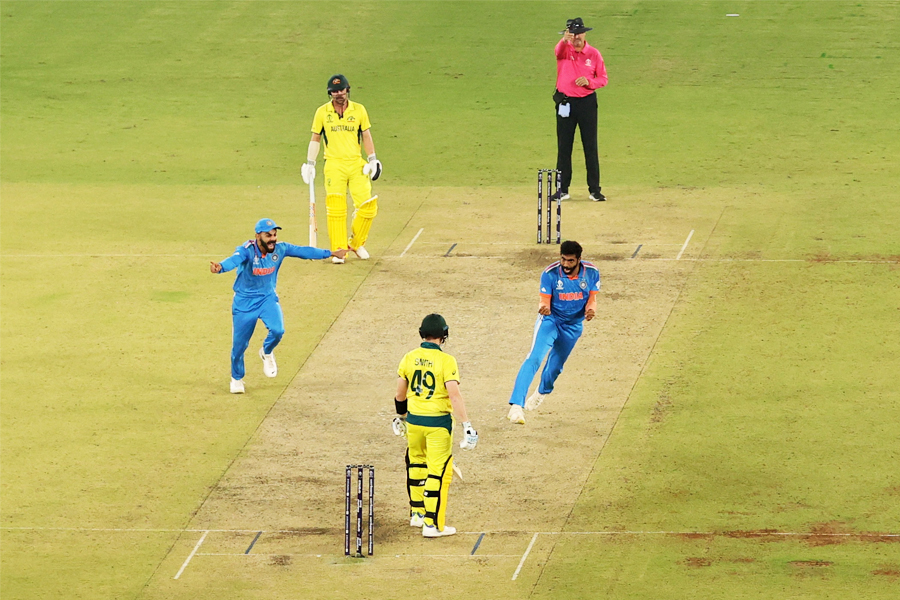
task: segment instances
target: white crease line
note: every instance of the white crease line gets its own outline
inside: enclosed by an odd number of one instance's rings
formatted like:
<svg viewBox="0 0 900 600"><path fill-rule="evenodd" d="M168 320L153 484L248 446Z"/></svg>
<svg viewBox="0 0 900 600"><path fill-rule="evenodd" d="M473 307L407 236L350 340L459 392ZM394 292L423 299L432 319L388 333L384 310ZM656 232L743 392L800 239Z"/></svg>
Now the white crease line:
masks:
<svg viewBox="0 0 900 600"><path fill-rule="evenodd" d="M421 228L408 245L400 255L402 258L405 254L412 246L424 230L424 228Z"/></svg>
<svg viewBox="0 0 900 600"><path fill-rule="evenodd" d="M687 247L691 238L694 233L694 230L691 230L681 249L676 258L676 260L680 260L682 256L682 255Z"/></svg>
<svg viewBox="0 0 900 600"><path fill-rule="evenodd" d="M488 558L511 558L518 557L518 554L480 554L476 555L464 554L445 554L431 555L415 553L416 554L397 554L389 553L379 558L421 557L422 558L463 558L467 559ZM327 553L260 553L246 554L242 552L240 553L199 553L195 556L230 556L244 558L270 558L276 556L307 557L325 557L330 558L334 555Z"/></svg>
<svg viewBox="0 0 900 600"><path fill-rule="evenodd" d="M185 569L191 560L195 555L205 539L209 532L205 530L203 534L175 576L174 579L179 579Z"/></svg>
<svg viewBox="0 0 900 600"><path fill-rule="evenodd" d="M530 552L538 537L539 533L535 533L532 538L528 546L519 563L519 564L512 577L512 580L516 580Z"/></svg>
<svg viewBox="0 0 900 600"><path fill-rule="evenodd" d="M291 534L301 537L308 537L331 534L310 533L293 529L260 530L259 528L247 529L168 529L146 528L88 528L66 527L32 527L0 526L0 530L9 531L55 531L90 532L158 533L256 533L260 531L267 534ZM602 530L598 531L540 531L535 533L541 535L599 535L604 536L627 535L641 535L680 536L689 535L720 537L741 537L731 536L729 531L679 531L657 530ZM748 532L738 531L734 533L751 533L752 537L775 536L820 537L875 537L896 538L900 537L900 533L854 532L840 533L821 533L789 531L754 531ZM532 531L501 529L496 530L458 531L456 535L507 534L528 534Z"/></svg>

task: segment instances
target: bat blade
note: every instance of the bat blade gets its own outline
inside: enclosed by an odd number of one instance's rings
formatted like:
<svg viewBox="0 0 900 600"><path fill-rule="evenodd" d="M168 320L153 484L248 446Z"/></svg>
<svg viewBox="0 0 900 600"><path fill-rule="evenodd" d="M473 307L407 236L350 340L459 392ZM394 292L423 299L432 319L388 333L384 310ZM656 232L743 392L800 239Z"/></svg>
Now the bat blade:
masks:
<svg viewBox="0 0 900 600"><path fill-rule="evenodd" d="M314 180L311 180L309 184L309 245L313 247L317 247L317 232L315 190Z"/></svg>

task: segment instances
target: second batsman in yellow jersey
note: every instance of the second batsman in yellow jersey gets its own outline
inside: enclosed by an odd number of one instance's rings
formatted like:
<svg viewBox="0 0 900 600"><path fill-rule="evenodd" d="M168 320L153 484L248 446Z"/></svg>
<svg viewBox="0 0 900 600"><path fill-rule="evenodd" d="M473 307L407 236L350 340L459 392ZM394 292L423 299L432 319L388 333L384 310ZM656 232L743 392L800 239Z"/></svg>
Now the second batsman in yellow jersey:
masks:
<svg viewBox="0 0 900 600"><path fill-rule="evenodd" d="M398 368L397 390L394 398L397 412L400 416L394 419L393 427L396 435L407 435L406 465L411 527L421 527L423 537L432 538L453 535L457 529L445 524L448 494L453 468L452 443L453 414L464 428L464 438L459 447L473 450L479 438L468 419L465 404L459 390L459 372L456 359L441 349L449 334L448 326L442 315L430 314L423 321L419 331L423 341L421 345L404 356Z"/></svg>
<svg viewBox="0 0 900 600"><path fill-rule="evenodd" d="M363 260L368 259L369 254L364 247L368 237L372 222L377 213L377 195L372 195L371 181L377 180L382 171L382 165L376 156L368 113L363 105L349 100L350 86L345 76L338 74L329 79L327 90L331 100L316 110L311 129L312 133L306 162L301 169L302 180L308 184L315 179L315 166L321 144L324 139L324 172L326 195L326 213L331 251L347 248ZM346 196L348 189L354 206L350 239L347 235L347 207ZM345 260L334 256L331 260L338 265ZM361 150L365 151L367 159L362 159Z"/></svg>

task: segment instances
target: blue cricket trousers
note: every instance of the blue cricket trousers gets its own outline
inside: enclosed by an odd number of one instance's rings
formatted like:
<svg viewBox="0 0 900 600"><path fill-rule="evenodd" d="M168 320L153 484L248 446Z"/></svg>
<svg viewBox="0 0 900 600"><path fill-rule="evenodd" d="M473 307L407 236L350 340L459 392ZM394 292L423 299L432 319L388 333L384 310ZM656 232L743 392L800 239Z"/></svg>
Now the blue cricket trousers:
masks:
<svg viewBox="0 0 900 600"><path fill-rule="evenodd" d="M268 334L264 341L263 347L265 354L270 354L282 339L285 331L283 315L277 296L273 294L265 299L259 306L249 310L240 310L233 304L232 310L233 318L233 343L231 355L231 370L232 378L239 380L244 378L245 373L244 356L256 326L257 320L261 320L268 330Z"/></svg>
<svg viewBox="0 0 900 600"><path fill-rule="evenodd" d="M529 387L544 358L548 357L541 375L538 391L543 394L551 393L569 355L583 332L583 321L573 322L558 321L552 314L548 316L539 316L536 322L531 350L519 370L509 403L524 406Z"/></svg>

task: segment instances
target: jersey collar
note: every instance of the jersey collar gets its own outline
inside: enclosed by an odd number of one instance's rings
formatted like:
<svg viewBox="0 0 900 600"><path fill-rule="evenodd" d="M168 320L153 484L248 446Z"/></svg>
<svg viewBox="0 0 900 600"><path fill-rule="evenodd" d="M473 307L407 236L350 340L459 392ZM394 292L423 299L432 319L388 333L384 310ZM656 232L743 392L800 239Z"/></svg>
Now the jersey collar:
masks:
<svg viewBox="0 0 900 600"><path fill-rule="evenodd" d="M348 99L348 104L344 111L345 115L352 110L355 110L355 103L351 100ZM326 106L328 106L326 110L337 115L337 112L332 102L333 101L329 101Z"/></svg>
<svg viewBox="0 0 900 600"><path fill-rule="evenodd" d="M579 267L575 274L572 276L567 275L563 270L560 262L558 266L559 272L559 276L562 278L566 278L572 280L579 279L584 269L583 263L579 259Z"/></svg>
<svg viewBox="0 0 900 600"><path fill-rule="evenodd" d="M440 344L436 344L432 342L422 342L421 345L422 348L431 349L441 350Z"/></svg>
<svg viewBox="0 0 900 600"><path fill-rule="evenodd" d="M252 240L255 253L257 253L261 258L265 258L267 255L267 253L263 252L259 246L258 245L258 240L254 239L255 240Z"/></svg>

